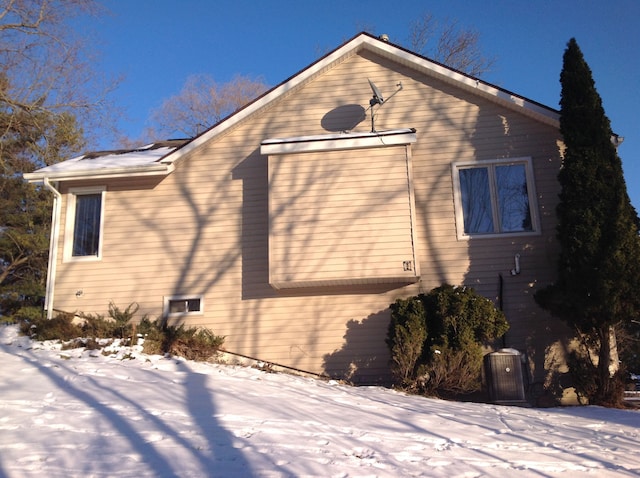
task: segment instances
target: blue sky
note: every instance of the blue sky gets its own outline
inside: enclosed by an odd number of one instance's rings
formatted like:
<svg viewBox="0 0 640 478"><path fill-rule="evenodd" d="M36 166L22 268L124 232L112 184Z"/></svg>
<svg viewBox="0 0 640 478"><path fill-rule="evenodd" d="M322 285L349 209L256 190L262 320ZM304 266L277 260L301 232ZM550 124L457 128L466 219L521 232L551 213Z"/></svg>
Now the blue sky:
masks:
<svg viewBox="0 0 640 478"><path fill-rule="evenodd" d="M554 108L558 108L560 91L559 76L562 66L562 56L569 38L575 37L591 69L606 112L614 130L625 139L619 150L632 203L640 211L640 26L640 0L505 0L483 1L455 0L438 1L324 0L317 1L297 0L100 0L110 12L87 26L102 53L101 69L108 75L122 76L123 80L112 98L124 113L119 125L128 137L139 137L151 112L170 96L178 93L189 75L199 73L209 74L220 84L236 75L261 76L269 86L278 84L364 29L376 34L386 33L394 43L406 43L410 22L423 12L430 12L438 19L456 19L459 25L479 30L482 51L496 59L494 67L482 79Z"/></svg>

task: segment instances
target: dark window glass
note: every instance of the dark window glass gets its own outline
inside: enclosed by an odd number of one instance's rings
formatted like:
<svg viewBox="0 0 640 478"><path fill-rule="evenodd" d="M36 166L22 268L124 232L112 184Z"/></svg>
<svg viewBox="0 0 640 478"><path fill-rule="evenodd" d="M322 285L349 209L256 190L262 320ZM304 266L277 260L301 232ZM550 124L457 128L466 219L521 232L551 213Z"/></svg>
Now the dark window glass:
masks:
<svg viewBox="0 0 640 478"><path fill-rule="evenodd" d="M200 310L200 298L192 298L190 299L179 299L169 300L169 313L172 314L178 313L199 312Z"/></svg>
<svg viewBox="0 0 640 478"><path fill-rule="evenodd" d="M97 256L99 251L101 211L102 193L95 193L97 194L76 195L75 220L72 255L75 256Z"/></svg>
<svg viewBox="0 0 640 478"><path fill-rule="evenodd" d="M484 234L533 231L525 164L515 164L501 165L497 164L488 166L463 168L459 169L459 177L465 234Z"/></svg>
<svg viewBox="0 0 640 478"><path fill-rule="evenodd" d="M498 195L497 200L502 232L513 232L532 231L532 224L530 210L525 167L522 163L517 165L498 166L495 168L496 176L496 183Z"/></svg>
<svg viewBox="0 0 640 478"><path fill-rule="evenodd" d="M490 192L488 168L473 168L463 169L459 170L462 203L464 219L464 232L468 234L477 233L489 233L494 232L494 228L491 205L491 196Z"/></svg>

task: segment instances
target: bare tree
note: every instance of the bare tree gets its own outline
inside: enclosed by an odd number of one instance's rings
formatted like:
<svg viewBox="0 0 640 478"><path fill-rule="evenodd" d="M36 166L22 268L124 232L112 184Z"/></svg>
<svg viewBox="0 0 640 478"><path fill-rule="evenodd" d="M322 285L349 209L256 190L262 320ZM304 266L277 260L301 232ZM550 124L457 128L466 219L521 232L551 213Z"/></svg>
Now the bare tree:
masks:
<svg viewBox="0 0 640 478"><path fill-rule="evenodd" d="M107 95L116 85L115 81L105 82L103 75L98 75L94 68L95 55L77 29L71 28L70 21L85 16L95 17L104 11L94 0L0 0L0 104L7 119L1 126L0 139L15 127L20 120L38 114L52 115L71 114L85 126L85 131L104 130L106 124L113 124L109 117L109 104L106 100ZM55 154L49 154L47 141L40 141L38 154L43 164L54 161Z"/></svg>
<svg viewBox="0 0 640 478"><path fill-rule="evenodd" d="M82 16L100 14L99 6L92 0L0 0L0 314L8 315L20 307L35 303L44 292L44 281L46 276L51 194L24 181L21 174L64 159L84 146L87 138L79 121L90 129L94 126L108 124L103 113L107 112L105 99L107 91L92 64L93 55L70 21Z"/></svg>
<svg viewBox="0 0 640 478"><path fill-rule="evenodd" d="M495 62L494 58L489 57L482 53L479 42L480 38L479 32L473 29L460 27L457 21L448 19L440 22L430 13L424 13L410 24L409 34L407 42L410 49L415 52L426 56L457 70L473 76L479 76L489 71Z"/></svg>
<svg viewBox="0 0 640 478"><path fill-rule="evenodd" d="M247 76L237 75L231 81L221 84L216 83L212 77L208 75L201 74L188 77L180 93L165 100L161 106L152 113L151 120L152 126L146 131L145 135L166 138L176 134L182 136L191 137L198 134L240 108L266 91L267 87L261 79L253 79Z"/></svg>

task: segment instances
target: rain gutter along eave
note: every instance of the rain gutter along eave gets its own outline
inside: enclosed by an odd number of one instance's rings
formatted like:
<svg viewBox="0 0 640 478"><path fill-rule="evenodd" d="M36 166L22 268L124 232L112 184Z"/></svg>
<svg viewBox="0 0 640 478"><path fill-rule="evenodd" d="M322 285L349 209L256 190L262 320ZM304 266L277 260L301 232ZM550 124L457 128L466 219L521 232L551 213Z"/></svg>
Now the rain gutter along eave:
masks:
<svg viewBox="0 0 640 478"><path fill-rule="evenodd" d="M109 168L99 169L95 170L87 169L71 171L26 173L22 176L28 181L34 183L41 183L46 179L59 182L72 180L75 181L81 180L104 179L132 177L147 176L164 176L170 174L176 167L171 164L155 164L151 166L133 167Z"/></svg>

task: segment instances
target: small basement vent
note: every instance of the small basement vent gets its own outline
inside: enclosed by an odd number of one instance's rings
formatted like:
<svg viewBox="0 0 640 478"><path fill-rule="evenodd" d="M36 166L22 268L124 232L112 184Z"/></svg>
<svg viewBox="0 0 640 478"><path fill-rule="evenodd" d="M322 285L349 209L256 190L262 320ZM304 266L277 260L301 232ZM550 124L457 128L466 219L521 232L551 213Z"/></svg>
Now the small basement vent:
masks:
<svg viewBox="0 0 640 478"><path fill-rule="evenodd" d="M504 349L497 352L487 354L484 358L485 376L490 399L493 403L504 404L521 404L526 403L522 367L521 354L517 350L509 349Z"/></svg>

